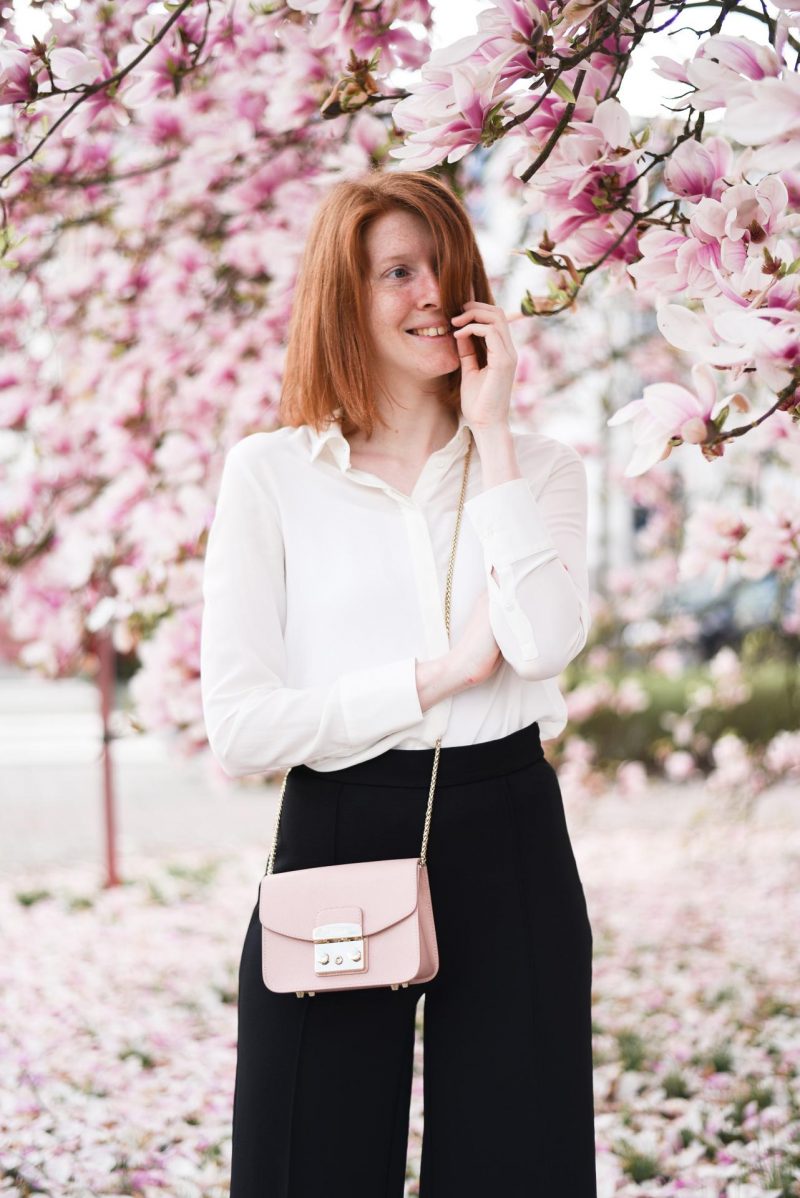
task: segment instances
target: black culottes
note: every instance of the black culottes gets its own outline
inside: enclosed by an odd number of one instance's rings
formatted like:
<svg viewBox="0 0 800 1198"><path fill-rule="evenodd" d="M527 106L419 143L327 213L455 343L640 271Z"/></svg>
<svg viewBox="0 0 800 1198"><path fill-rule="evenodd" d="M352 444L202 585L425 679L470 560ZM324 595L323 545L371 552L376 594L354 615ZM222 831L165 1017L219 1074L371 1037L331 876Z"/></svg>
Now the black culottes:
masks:
<svg viewBox="0 0 800 1198"><path fill-rule="evenodd" d="M441 748L427 856L440 963L434 979L394 991L387 988L316 993L315 997L273 993L264 986L261 970L261 932L256 902L246 931L239 974L237 1059L233 1119L231 1198L403 1198L417 1003L424 992L422 1198L596 1198L591 1009L592 933L556 773L543 754L537 722L505 737L472 745ZM390 749L372 759L328 773L298 765L289 774L276 849L275 872L348 862L417 856L420 851L434 751Z"/></svg>

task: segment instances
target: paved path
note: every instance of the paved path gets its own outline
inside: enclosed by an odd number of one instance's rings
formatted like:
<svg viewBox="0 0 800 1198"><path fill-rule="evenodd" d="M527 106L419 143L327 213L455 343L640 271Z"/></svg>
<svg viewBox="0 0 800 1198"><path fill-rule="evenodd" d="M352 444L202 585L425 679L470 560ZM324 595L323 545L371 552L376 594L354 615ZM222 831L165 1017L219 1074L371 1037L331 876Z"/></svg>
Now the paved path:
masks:
<svg viewBox="0 0 800 1198"><path fill-rule="evenodd" d="M96 690L82 681L49 682L0 667L0 875L29 874L48 864L96 864L102 872L102 794L99 762L100 728ZM137 735L119 738L114 744L120 859L124 870L125 855L150 857L197 849L223 854L262 845L265 859L270 845L278 787L229 781L219 776L208 752L187 760L177 756L167 738ZM708 798L701 784L678 786L654 783L640 799L622 800L611 794L584 807L564 798L576 855L580 865L584 841L592 841L594 855L599 837L618 833L625 826L686 833L719 802ZM757 823L797 827L798 784L779 785L758 801Z"/></svg>
<svg viewBox="0 0 800 1198"><path fill-rule="evenodd" d="M15 674L6 669L0 675L0 875L52 863L102 863L102 780L99 759L101 728L95 687L77 680L52 682ZM151 856L187 849L206 849L221 853L263 843L265 860L268 852L278 788L236 783L215 776L215 765L207 752L189 759L178 757L167 738L147 735L124 736L114 742L119 854L124 863L125 854Z"/></svg>

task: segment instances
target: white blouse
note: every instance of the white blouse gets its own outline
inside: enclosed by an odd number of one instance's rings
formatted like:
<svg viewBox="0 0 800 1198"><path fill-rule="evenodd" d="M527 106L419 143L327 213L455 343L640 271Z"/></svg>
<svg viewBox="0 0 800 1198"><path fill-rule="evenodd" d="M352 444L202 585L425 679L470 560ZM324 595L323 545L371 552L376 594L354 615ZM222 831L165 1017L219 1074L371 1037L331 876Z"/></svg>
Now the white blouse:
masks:
<svg viewBox="0 0 800 1198"><path fill-rule="evenodd" d="M350 445L341 432L340 409L321 433L306 425L247 435L227 452L205 557L201 635L201 696L210 747L226 774L235 778L305 764L323 772L356 763L392 748L431 748L440 735L443 747L476 743L504 736L538 720L542 740L559 735L566 723L566 707L556 677L586 644L590 621L586 544L587 484L584 462L573 448L539 432L512 432L522 477L483 489L479 451L474 445L453 578L450 645L458 641L481 590L488 587L490 626L504 658L488 679L421 711L415 677L416 661L443 656L449 648L444 615L445 584L469 432L462 414L452 440L429 456L410 497L372 473L350 466Z"/></svg>

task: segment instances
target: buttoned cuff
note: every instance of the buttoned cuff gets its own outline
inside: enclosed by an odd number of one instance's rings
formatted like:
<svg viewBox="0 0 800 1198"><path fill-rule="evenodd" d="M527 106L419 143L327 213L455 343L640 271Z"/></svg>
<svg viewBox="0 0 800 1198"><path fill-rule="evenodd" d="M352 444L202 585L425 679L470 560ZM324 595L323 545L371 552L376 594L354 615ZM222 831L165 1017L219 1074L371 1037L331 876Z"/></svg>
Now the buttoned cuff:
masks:
<svg viewBox="0 0 800 1198"><path fill-rule="evenodd" d="M525 477L499 483L465 501L464 509L489 558L498 567L510 564L540 551L551 550L554 557L558 554L536 500Z"/></svg>
<svg viewBox="0 0 800 1198"><path fill-rule="evenodd" d="M363 743L379 739L399 729L412 726L423 718L416 682L416 657L412 656L378 666L349 671L340 680L343 716L347 733L353 744L360 747Z"/></svg>

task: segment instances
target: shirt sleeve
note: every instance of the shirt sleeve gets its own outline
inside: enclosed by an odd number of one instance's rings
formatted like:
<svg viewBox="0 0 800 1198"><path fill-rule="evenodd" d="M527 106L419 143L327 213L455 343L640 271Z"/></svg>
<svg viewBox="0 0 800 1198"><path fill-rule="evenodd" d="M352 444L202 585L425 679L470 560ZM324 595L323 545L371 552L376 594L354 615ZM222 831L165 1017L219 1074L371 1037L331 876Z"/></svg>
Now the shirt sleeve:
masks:
<svg viewBox="0 0 800 1198"><path fill-rule="evenodd" d="M534 681L556 677L585 645L591 623L587 557L587 479L585 465L576 451L570 450L558 461L537 498L526 478L513 479L489 488L465 502L464 508L482 544L489 596L490 624L503 656L520 676Z"/></svg>
<svg viewBox="0 0 800 1198"><path fill-rule="evenodd" d="M325 758L349 755L395 731L412 726L423 718L416 683L416 660L413 656L343 673L333 684L301 688L287 687L287 659L283 634L286 603L283 540L278 513L271 496L252 474L244 449L247 438L227 452L214 516L208 535L203 573L200 666L202 707L210 748L227 775L233 778L280 769Z"/></svg>

